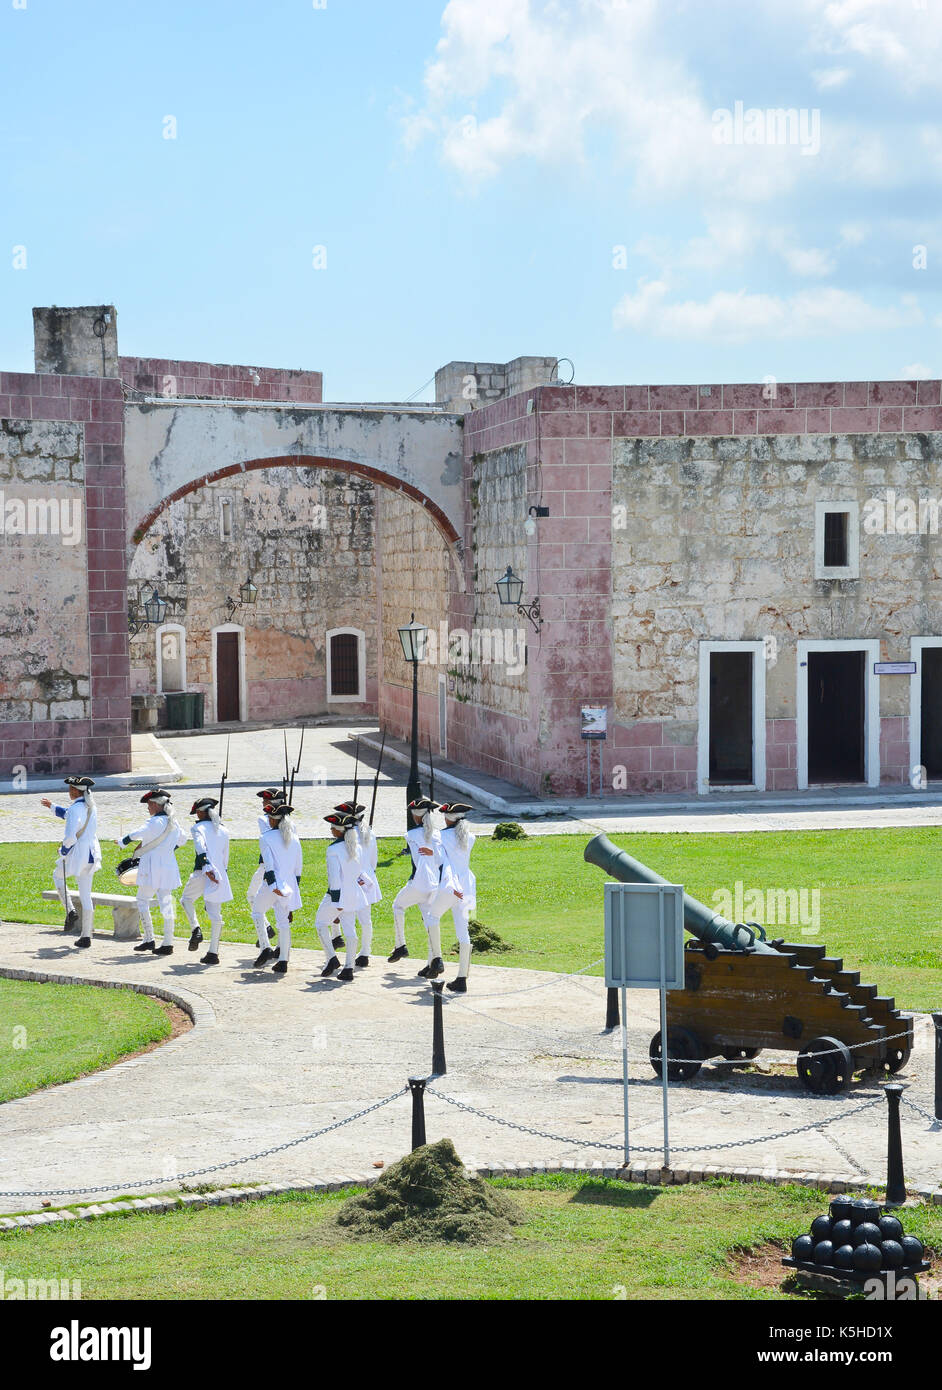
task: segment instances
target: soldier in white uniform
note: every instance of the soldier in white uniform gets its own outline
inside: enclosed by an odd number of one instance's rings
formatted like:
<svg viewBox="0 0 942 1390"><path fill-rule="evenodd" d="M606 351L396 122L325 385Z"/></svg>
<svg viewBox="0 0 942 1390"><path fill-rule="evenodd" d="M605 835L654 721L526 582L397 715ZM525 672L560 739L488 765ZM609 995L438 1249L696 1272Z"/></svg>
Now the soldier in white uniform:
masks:
<svg viewBox="0 0 942 1390"><path fill-rule="evenodd" d="M302 907L300 885L303 869L303 855L300 840L295 832L290 818L294 809L284 801L270 805L268 816L270 828L262 837L260 843L263 860L263 883L253 902L253 915L260 943L265 939L262 934L266 911L273 907L278 931L278 952L274 952L266 945L255 962L255 968L262 968L276 953L278 957L273 968L274 973L283 974L287 972L291 946L291 915Z"/></svg>
<svg viewBox="0 0 942 1390"><path fill-rule="evenodd" d="M340 814L353 816L362 854L362 872L367 881L364 890L367 905L357 910L356 916L361 930L360 954L356 958L356 965L360 967L368 966L372 943L373 926L371 915L372 906L383 898L376 874L378 855L378 842L371 826L364 823L365 806L346 801L333 809Z"/></svg>
<svg viewBox="0 0 942 1390"><path fill-rule="evenodd" d="M190 950L196 950L202 938L196 915L196 903L201 895L211 926L211 940L209 950L200 962L207 965L219 965L218 950L222 927L221 905L232 900L233 896L227 873L228 866L230 833L220 821L216 810L218 799L206 796L193 803L190 814L198 817L191 831L195 852L194 868L184 888L181 903L191 927Z"/></svg>
<svg viewBox="0 0 942 1390"><path fill-rule="evenodd" d="M78 915L72 906L67 883L69 876L76 879L82 914L82 920L76 947L89 948L93 932L94 910L92 900L93 876L101 864L101 851L97 833L97 809L91 792L94 782L89 777L71 776L64 780L69 789L70 805L66 807L53 804L48 798L41 798L41 804L65 821L58 859L53 875L53 881L66 912L64 931L71 931L77 924Z"/></svg>
<svg viewBox="0 0 942 1390"><path fill-rule="evenodd" d="M175 820L170 793L158 788L144 794L140 803L146 804L150 818L145 824L116 841L119 849L139 840L137 880L137 906L144 930L144 940L133 948L137 952L149 952L164 956L172 954L175 919L175 908L172 892L182 883L174 852L187 840L186 832ZM156 897L162 915L164 930L162 946L156 948L150 902Z"/></svg>
<svg viewBox="0 0 942 1390"><path fill-rule="evenodd" d="M413 870L408 881L398 893L393 904L395 947L388 960L392 962L409 955L405 940L404 923L406 908L418 905L428 933L429 953L428 963L418 974L426 978L435 978L445 970L441 955L439 927L429 915L429 909L439 891L450 886L450 876L446 883L441 883L444 862L440 832L433 818L439 809L437 803L426 797L420 797L410 803L409 808L416 825L407 832L406 838L413 862Z"/></svg>
<svg viewBox="0 0 942 1390"><path fill-rule="evenodd" d="M267 814L272 803L282 799L282 794L278 788L269 787L255 793L262 801L262 812L257 819L259 839L271 829ZM252 913L255 896L263 884L264 867L262 855L260 851L257 867L250 882L246 895L249 908ZM267 915L263 914L262 919L263 928L260 932L258 943L260 952L267 949L270 941L275 940L275 929L267 922Z"/></svg>
<svg viewBox="0 0 942 1390"><path fill-rule="evenodd" d="M440 807L447 825L441 833L442 849L451 874L451 886L442 888L429 911L437 923L445 912L451 910L459 946L459 968L457 977L446 986L450 991L466 993L472 947L469 930L470 915L476 907L476 878L470 867L470 856L476 839L465 819L472 807L460 802Z"/></svg>
<svg viewBox="0 0 942 1390"><path fill-rule="evenodd" d="M327 959L321 974L326 978L340 967L330 935L330 928L338 915L346 950L344 967L337 976L338 980L348 982L354 979L354 964L368 965L368 956L357 956L356 919L358 915L369 914L369 903L366 892L369 882L365 869L364 855L358 837L355 817L333 813L324 818L331 827L333 839L327 846L326 857L328 884L327 891L319 907L315 922Z"/></svg>

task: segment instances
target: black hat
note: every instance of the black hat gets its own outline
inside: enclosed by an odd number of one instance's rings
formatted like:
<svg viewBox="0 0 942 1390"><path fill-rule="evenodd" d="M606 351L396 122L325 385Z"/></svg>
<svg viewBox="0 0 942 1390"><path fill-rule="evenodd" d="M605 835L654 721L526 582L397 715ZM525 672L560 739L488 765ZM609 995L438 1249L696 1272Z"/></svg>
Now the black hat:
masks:
<svg viewBox="0 0 942 1390"><path fill-rule="evenodd" d="M65 784L83 789L91 789L95 784L91 778L82 776L69 776L64 779Z"/></svg>
<svg viewBox="0 0 942 1390"><path fill-rule="evenodd" d="M280 789L269 787L256 792L256 796L267 800L272 800L283 795Z"/></svg>
<svg viewBox="0 0 942 1390"><path fill-rule="evenodd" d="M205 797L199 799L192 804L190 814L192 815L201 810L208 810L218 806L218 799L211 797Z"/></svg>
<svg viewBox="0 0 942 1390"><path fill-rule="evenodd" d="M439 804L428 797L421 796L409 803L408 809L412 811L430 811L439 809Z"/></svg>
<svg viewBox="0 0 942 1390"><path fill-rule="evenodd" d="M281 819L293 813L294 808L283 801L274 803L268 808L267 815L271 818Z"/></svg>
<svg viewBox="0 0 942 1390"><path fill-rule="evenodd" d="M167 801L171 800L171 793L161 788L155 788L145 793L140 799L140 804L146 804L153 802Z"/></svg>
<svg viewBox="0 0 942 1390"><path fill-rule="evenodd" d="M334 807L334 810L343 814L355 816L359 816L366 811L365 805L351 801L346 801Z"/></svg>
<svg viewBox="0 0 942 1390"><path fill-rule="evenodd" d="M469 813L472 809L469 804L455 802L457 803L443 804L440 809L448 817L457 819L463 817Z"/></svg>
<svg viewBox="0 0 942 1390"><path fill-rule="evenodd" d="M334 812L323 817L324 821L333 826L347 828L354 824L354 817L345 814Z"/></svg>

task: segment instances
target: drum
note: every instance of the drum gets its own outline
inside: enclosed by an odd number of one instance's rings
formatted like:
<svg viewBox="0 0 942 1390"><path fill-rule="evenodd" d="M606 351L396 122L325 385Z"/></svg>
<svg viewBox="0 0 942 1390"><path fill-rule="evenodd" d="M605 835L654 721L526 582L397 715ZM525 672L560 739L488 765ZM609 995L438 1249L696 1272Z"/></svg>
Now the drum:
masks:
<svg viewBox="0 0 942 1390"><path fill-rule="evenodd" d="M140 862L138 857L129 857L119 862L115 871L119 882L125 886L136 886L137 882L137 870Z"/></svg>

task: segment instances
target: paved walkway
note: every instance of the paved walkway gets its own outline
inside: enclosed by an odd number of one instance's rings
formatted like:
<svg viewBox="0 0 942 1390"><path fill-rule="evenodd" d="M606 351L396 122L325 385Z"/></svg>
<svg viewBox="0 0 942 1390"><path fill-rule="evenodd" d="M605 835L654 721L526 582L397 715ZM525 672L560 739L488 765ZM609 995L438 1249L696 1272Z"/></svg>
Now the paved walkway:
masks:
<svg viewBox="0 0 942 1390"><path fill-rule="evenodd" d="M195 1009L198 1026L167 1045L104 1072L0 1106L0 1191L60 1192L57 1205L99 1185L114 1185L118 1193L164 1191L189 1172L283 1145L367 1107L431 1070L432 991L415 976L416 959L389 965L380 957L350 985L320 980L321 953L295 949L287 977L250 970L251 947L223 944L221 967L205 967L179 946L172 960L141 956L103 934L82 954L50 926L0 925L0 969L121 983L136 980L169 989ZM465 1000L448 998L444 1019L448 1071L437 1087L481 1111L561 1138L538 1137L456 1109L431 1097L427 1104L428 1138L451 1137L467 1163L619 1160L622 1137L621 1061L618 1035L605 1035L603 980L475 965ZM677 1161L705 1164L737 1159L744 1166L882 1181L885 1174L885 1106L877 1082L866 1078L841 1098L813 1098L800 1087L788 1055L768 1053L761 1063L789 1062L788 1074L742 1072L707 1064L697 1079L671 1089L672 1141ZM391 1162L408 1150L410 1102L403 1097L355 1122L269 1156L205 1175L204 1181L279 1181L363 1172L375 1161ZM661 1092L645 1057L656 1023L657 996L643 990L629 995L632 1143L650 1151L652 1167L661 1162ZM942 1181L941 1129L904 1107L904 1150L909 1181L937 1185ZM904 1076L911 1097L931 1111L931 1021L917 1022L917 1048ZM0 1212L37 1207L36 1199L0 1197ZM777 1139L763 1138L802 1127L802 1132ZM720 1154L718 1144L742 1145Z"/></svg>

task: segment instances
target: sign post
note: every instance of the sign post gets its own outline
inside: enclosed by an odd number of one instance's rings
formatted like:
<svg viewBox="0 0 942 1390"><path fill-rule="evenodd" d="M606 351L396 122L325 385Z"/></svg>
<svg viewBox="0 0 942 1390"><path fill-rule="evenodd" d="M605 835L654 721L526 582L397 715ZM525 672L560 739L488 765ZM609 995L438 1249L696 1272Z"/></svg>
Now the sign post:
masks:
<svg viewBox="0 0 942 1390"><path fill-rule="evenodd" d="M586 744L587 768L587 796L592 796L591 746L593 741L598 742L599 753L598 762L599 796L602 797L602 746L607 734L607 708L582 706L581 711L581 736Z"/></svg>
<svg viewBox="0 0 942 1390"><path fill-rule="evenodd" d="M621 988L621 1038L623 1071L624 1161L627 1166L630 1157L628 1083L627 988L657 988L659 992L661 1039L661 1058L664 1165L668 1167L670 1154L668 1097L669 1049L666 1014L666 990L684 988L683 933L683 887L679 885L605 883L605 967L607 988Z"/></svg>

